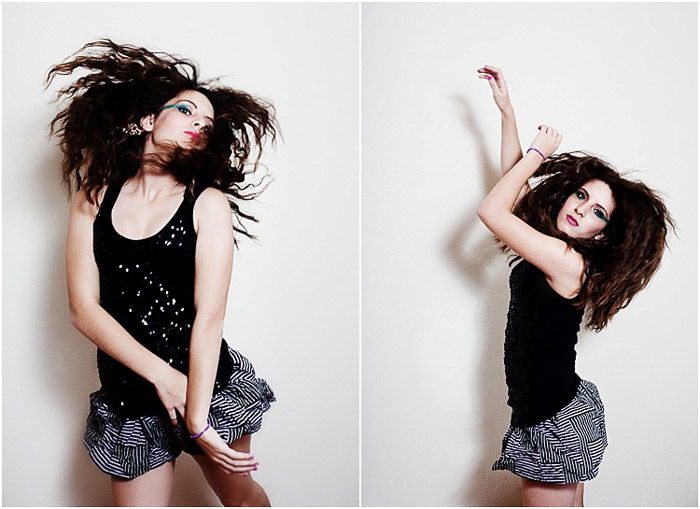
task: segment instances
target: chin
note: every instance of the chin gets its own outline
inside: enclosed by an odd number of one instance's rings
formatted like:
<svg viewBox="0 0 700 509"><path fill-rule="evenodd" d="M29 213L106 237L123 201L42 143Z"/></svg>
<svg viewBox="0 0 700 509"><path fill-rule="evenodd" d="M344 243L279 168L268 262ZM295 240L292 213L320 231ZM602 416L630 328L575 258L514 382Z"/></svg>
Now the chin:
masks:
<svg viewBox="0 0 700 509"><path fill-rule="evenodd" d="M575 237L575 235L572 235L572 231L573 227L564 219L563 221L558 221L557 225L557 229L562 233L566 234L566 235L571 237Z"/></svg>

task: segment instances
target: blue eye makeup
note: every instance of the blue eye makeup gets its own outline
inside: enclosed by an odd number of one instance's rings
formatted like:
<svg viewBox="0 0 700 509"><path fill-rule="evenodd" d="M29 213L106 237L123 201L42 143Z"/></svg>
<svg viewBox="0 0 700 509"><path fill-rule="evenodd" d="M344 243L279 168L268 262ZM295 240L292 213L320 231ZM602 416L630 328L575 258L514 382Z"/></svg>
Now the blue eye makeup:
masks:
<svg viewBox="0 0 700 509"><path fill-rule="evenodd" d="M186 115L192 115L192 112L189 106L179 103L175 103L177 104L168 105L161 108L161 111L170 108L176 108L182 113ZM206 124L203 128L204 131L208 133L212 131L214 125Z"/></svg>
<svg viewBox="0 0 700 509"><path fill-rule="evenodd" d="M172 105L168 105L161 108L161 110L164 110L170 108L176 108L181 112L185 114L191 114L189 107L183 104L174 104Z"/></svg>
<svg viewBox="0 0 700 509"><path fill-rule="evenodd" d="M599 209L594 209L594 215L606 223L610 222L609 221L609 220L605 215L603 211Z"/></svg>

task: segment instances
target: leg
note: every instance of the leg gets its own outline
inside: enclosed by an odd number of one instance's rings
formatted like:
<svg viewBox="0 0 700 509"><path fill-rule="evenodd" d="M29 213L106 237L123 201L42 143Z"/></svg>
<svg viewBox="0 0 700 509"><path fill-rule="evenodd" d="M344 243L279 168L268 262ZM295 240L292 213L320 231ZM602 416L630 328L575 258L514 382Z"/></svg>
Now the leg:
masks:
<svg viewBox="0 0 700 509"><path fill-rule="evenodd" d="M523 478L522 481L522 498L523 506L544 506L573 507L578 483L562 484L549 483L533 481Z"/></svg>
<svg viewBox="0 0 700 509"><path fill-rule="evenodd" d="M174 467L175 461L167 462L163 465L133 479L128 480L114 476L111 477L111 483L114 502L115 506L156 506L160 507L169 505L172 483L174 475Z"/></svg>
<svg viewBox="0 0 700 509"><path fill-rule="evenodd" d="M241 506L270 507L270 502L263 488L253 480L251 476L243 477L237 475L225 473L205 455L201 454L192 455L200 466L209 484L224 506ZM251 435L245 435L229 446L237 451L250 452Z"/></svg>
<svg viewBox="0 0 700 509"><path fill-rule="evenodd" d="M577 507L583 507L584 505L583 501L584 487L584 482L579 482L578 485L576 492L576 497L574 506Z"/></svg>

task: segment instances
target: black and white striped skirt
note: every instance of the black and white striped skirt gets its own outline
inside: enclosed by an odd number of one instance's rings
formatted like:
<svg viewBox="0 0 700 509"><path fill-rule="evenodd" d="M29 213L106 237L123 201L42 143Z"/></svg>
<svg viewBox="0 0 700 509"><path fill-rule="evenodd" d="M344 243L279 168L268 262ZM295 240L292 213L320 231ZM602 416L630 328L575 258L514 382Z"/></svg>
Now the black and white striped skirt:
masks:
<svg viewBox="0 0 700 509"><path fill-rule="evenodd" d="M115 414L105 400L102 390L89 395L91 406L84 438L84 443L93 461L102 471L121 478L132 479L177 458L183 450L191 454L202 454L201 448L191 439L183 423L175 427L165 415L147 415L128 419ZM242 355L229 347L229 352L233 359L234 368L227 386L213 397L208 418L211 425L228 444L232 443L246 434L252 434L260 429L264 412L268 410L275 397L265 380L256 377L252 364Z"/></svg>
<svg viewBox="0 0 700 509"><path fill-rule="evenodd" d="M563 484L583 482L593 479L597 474L607 442L603 404L596 386L591 382L582 379L573 400L552 417L531 427L510 427L503 438L501 457L492 465L492 470L509 470L522 477L535 481Z"/></svg>

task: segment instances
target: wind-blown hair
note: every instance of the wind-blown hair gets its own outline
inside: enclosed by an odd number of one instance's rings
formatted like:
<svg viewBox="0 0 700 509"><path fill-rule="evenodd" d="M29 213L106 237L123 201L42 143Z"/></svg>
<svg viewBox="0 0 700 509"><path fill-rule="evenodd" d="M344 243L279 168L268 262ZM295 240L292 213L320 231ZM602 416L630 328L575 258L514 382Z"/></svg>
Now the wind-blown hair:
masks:
<svg viewBox="0 0 700 509"><path fill-rule="evenodd" d="M542 181L523 196L512 212L538 231L560 239L583 256L585 263L585 280L574 302L575 306L587 308L587 328L597 331L602 330L617 312L628 305L636 294L645 287L659 267L666 243L666 237L669 226L675 231L675 225L661 198L643 183L626 179L603 160L580 151L575 151L552 156L540 166L532 177L543 177ZM556 222L557 216L566 199L584 184L593 179L601 180L610 187L615 203L615 208L600 240L572 238L557 229ZM508 247L501 243L501 249L507 251Z"/></svg>
<svg viewBox="0 0 700 509"><path fill-rule="evenodd" d="M136 174L143 161L144 137L126 134L125 129L129 123L139 124L141 118L150 114L158 115L164 105L182 91L195 90L206 96L213 106L216 115L205 149L187 149L170 144L166 156L148 156L147 162L170 173L191 192L193 186L212 186L227 194L234 217L233 230L252 238L241 219L256 221L253 216L242 211L238 202L255 198L267 187L264 176L259 182L245 184L246 177L257 169L265 140L275 141L277 127L274 108L269 102L255 98L247 93L217 84L217 80L200 81L198 68L195 63L167 53L150 51L141 47L116 44L107 38L89 43L61 63L54 66L47 72L46 89L57 75L70 75L77 70L88 72L58 92L57 97L67 103L50 123L51 133L58 136L63 155L62 174L69 194L84 188L89 202L96 203L91 194L100 187L124 180Z"/></svg>

